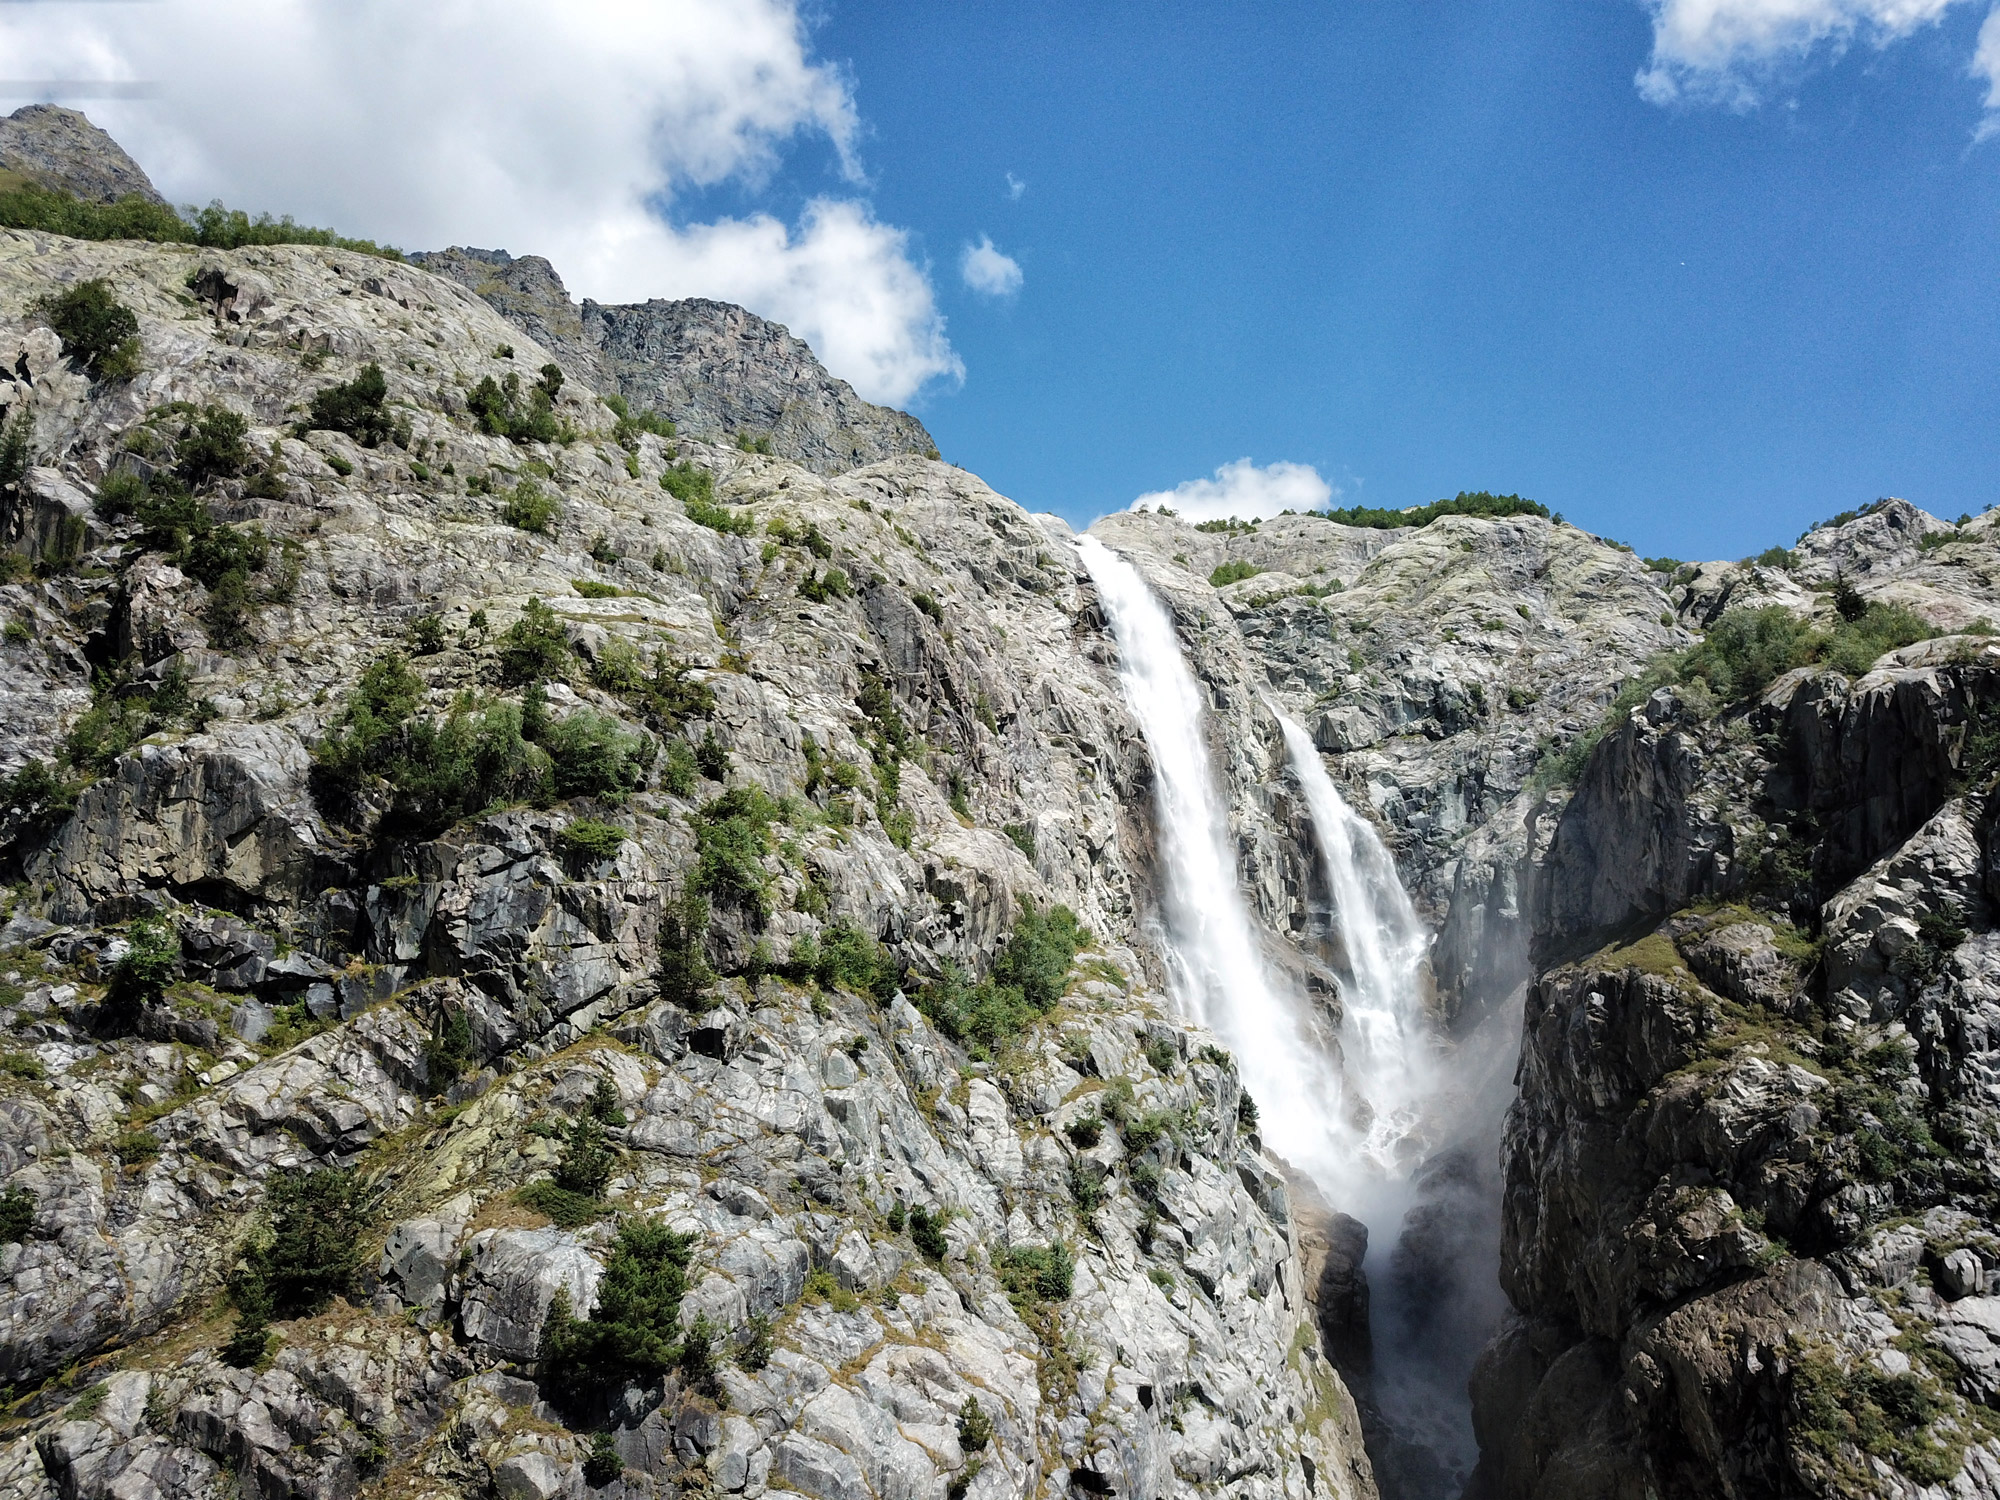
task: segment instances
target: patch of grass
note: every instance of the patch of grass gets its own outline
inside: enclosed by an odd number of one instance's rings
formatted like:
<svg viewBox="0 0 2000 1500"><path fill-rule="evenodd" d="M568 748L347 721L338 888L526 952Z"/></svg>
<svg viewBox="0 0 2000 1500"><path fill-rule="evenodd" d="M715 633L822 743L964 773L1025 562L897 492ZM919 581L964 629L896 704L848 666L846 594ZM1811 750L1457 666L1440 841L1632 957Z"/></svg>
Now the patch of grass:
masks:
<svg viewBox="0 0 2000 1500"><path fill-rule="evenodd" d="M602 1219L611 1212L610 1208L596 1197L567 1190L546 1178L524 1186L515 1193L515 1200L523 1207L544 1215L559 1227L567 1229L578 1228Z"/></svg>
<svg viewBox="0 0 2000 1500"><path fill-rule="evenodd" d="M28 1053L10 1052L0 1055L0 1073L10 1077L31 1081L42 1081L47 1077L46 1069L38 1057Z"/></svg>
<svg viewBox="0 0 2000 1500"><path fill-rule="evenodd" d="M1960 1403L1935 1378L1913 1371L1891 1377L1864 1365L1847 1370L1829 1348L1817 1346L1794 1350L1789 1380L1787 1425L1792 1435L1840 1473L1858 1481L1866 1477L1850 1456L1853 1451L1886 1461L1919 1485L1944 1485L1960 1473L1968 1440L1979 1435L1967 1422Z"/></svg>
<svg viewBox="0 0 2000 1500"><path fill-rule="evenodd" d="M596 599L621 597L623 591L617 586L590 579L571 579L571 587L581 597Z"/></svg>

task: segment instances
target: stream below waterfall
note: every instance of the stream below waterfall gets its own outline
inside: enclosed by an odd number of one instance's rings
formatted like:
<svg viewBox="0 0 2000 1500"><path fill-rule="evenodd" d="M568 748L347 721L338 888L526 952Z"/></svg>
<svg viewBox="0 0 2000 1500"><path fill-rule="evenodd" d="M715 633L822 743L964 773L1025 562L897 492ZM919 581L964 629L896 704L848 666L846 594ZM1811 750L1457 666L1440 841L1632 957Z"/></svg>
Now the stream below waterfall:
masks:
<svg viewBox="0 0 2000 1500"><path fill-rule="evenodd" d="M1185 657L1170 613L1131 563L1087 534L1078 541L1118 645L1120 686L1146 737L1154 761L1166 954L1176 1003L1227 1044L1260 1111L1262 1135L1280 1156L1311 1179L1330 1206L1368 1229L1369 1352L1360 1368L1342 1367L1358 1399L1383 1500L1458 1500L1476 1460L1466 1385L1472 1358L1504 1308L1497 1285L1498 1185L1493 1143L1509 1086L1489 1065L1509 1045L1500 1022L1449 1048L1429 1016L1423 965L1431 941L1378 834L1344 801L1304 729L1273 708L1310 820L1340 953L1341 1004L1336 1028L1271 951L1280 940L1263 928L1244 893L1224 789L1209 755L1204 690Z"/></svg>

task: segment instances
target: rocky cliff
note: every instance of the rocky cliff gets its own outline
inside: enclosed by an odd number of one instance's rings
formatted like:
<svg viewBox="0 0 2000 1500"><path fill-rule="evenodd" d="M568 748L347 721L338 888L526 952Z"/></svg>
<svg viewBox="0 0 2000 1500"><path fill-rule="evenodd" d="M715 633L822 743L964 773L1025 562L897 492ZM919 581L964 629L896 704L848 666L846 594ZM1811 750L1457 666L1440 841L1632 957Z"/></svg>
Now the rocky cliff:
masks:
<svg viewBox="0 0 2000 1500"><path fill-rule="evenodd" d="M79 112L51 104L34 104L21 107L0 120L0 171L43 187L65 191L88 201L110 203L129 196L155 203L164 202L142 168L108 135Z"/></svg>
<svg viewBox="0 0 2000 1500"><path fill-rule="evenodd" d="M696 298L618 305L572 302L555 269L541 256L514 258L501 251L455 248L412 256L413 260L468 287L591 388L670 418L682 436L723 444L744 441L822 474L834 474L899 455L937 456L936 445L916 417L862 400L846 382L827 373L810 348L783 328L734 305Z"/></svg>
<svg viewBox="0 0 2000 1500"><path fill-rule="evenodd" d="M664 1493L695 1485L739 1493L1372 1495L1351 1398L1321 1352L1281 1166L1262 1151L1231 1059L1172 1015L1148 938L1148 755L1119 699L1106 638L1068 536L942 463L906 456L829 479L782 458L629 431L574 381L534 402L518 378L550 356L458 282L391 262L310 246L222 252L7 233L0 237L4 401L30 449L7 483L5 833L11 870L0 989L0 1328L9 1399L0 1486L18 1496ZM98 279L137 316L141 374L93 383L47 325L48 294ZM1039 1003L988 982L996 968L1053 987ZM1045 963L1066 908L1088 931Z"/></svg>

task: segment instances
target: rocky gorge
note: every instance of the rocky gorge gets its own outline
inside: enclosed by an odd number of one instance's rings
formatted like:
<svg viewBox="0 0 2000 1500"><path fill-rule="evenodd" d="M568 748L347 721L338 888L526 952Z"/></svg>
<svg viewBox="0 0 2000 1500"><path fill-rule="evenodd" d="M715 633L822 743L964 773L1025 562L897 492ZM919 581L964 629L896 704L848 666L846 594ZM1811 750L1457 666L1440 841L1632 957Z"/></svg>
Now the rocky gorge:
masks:
<svg viewBox="0 0 2000 1500"><path fill-rule="evenodd" d="M1130 691L1131 639L1077 536L939 459L919 423L861 402L781 329L718 303L575 308L546 262L463 249L403 260L331 244L202 245L0 228L0 577L0 829L8 885L0 950L0 1492L26 1497L747 1495L1496 1496L2000 1495L1991 973L2000 551L1989 516L1949 524L1887 500L1750 563L1651 561L1530 508L1464 506L1400 526L1308 515L1196 528L1169 514L1120 514L1090 529L1163 606L1199 696L1195 723L1255 953L1346 1087L1330 1111L1369 1129L1354 1033L1358 942L1282 714L1387 853L1431 939L1412 974L1433 1082L1396 1142L1394 1216L1364 1218L1358 1177L1313 1169L1231 1015L1190 1006L1165 746ZM0 164L81 199L134 191L108 140L30 120L39 153ZM83 305L129 317L93 345Z"/></svg>

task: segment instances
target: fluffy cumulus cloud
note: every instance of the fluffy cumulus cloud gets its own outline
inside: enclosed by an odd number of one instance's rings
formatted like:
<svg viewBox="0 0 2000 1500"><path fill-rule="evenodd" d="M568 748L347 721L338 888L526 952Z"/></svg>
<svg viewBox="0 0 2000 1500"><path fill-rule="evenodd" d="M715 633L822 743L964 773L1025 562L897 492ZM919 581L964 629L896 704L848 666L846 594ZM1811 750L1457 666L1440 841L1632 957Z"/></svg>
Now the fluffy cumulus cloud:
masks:
<svg viewBox="0 0 2000 1500"><path fill-rule="evenodd" d="M1986 114L1976 133L1978 139L1984 140L2000 133L2000 6L1996 6L1987 16L1980 30L1971 69L1974 76L1983 79L1987 85L1985 104Z"/></svg>
<svg viewBox="0 0 2000 1500"><path fill-rule="evenodd" d="M1221 466L1213 477L1186 481L1171 490L1144 494L1132 503L1130 510L1170 509L1181 517L1194 522L1226 518L1259 519L1276 516L1287 510L1302 511L1324 508L1338 491L1310 465L1281 461L1260 467L1247 457Z"/></svg>
<svg viewBox="0 0 2000 1500"><path fill-rule="evenodd" d="M149 5L0 6L0 48L14 77L126 79L157 83L151 98L90 102L87 110L139 159L169 198L275 210L412 248L470 244L549 256L574 291L608 301L703 294L741 302L808 338L829 366L876 400L905 401L929 380L961 374L925 271L904 231L878 221L866 200L853 146L860 131L847 79L813 55L796 0L597 0L551 7L526 0L162 0ZM792 144L809 137L829 143L844 175L792 223L764 214L690 224L673 210L686 191L734 181L756 190Z"/></svg>
<svg viewBox="0 0 2000 1500"><path fill-rule="evenodd" d="M1009 296L1019 291L1023 283L1023 274L1019 263L995 247L989 236L982 235L977 244L966 246L961 257L960 270L965 284L974 291L990 296Z"/></svg>
<svg viewBox="0 0 2000 1500"><path fill-rule="evenodd" d="M1858 41L1882 48L1938 21L1961 0L1645 0L1653 16L1653 49L1648 64L1636 77L1641 94L1654 103L1715 103L1741 109L1754 105L1772 80L1807 63L1815 54L1835 53Z"/></svg>

